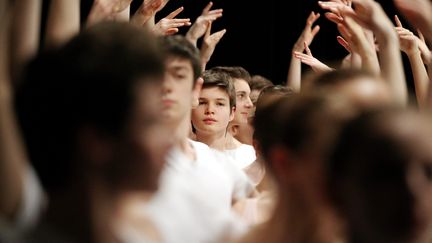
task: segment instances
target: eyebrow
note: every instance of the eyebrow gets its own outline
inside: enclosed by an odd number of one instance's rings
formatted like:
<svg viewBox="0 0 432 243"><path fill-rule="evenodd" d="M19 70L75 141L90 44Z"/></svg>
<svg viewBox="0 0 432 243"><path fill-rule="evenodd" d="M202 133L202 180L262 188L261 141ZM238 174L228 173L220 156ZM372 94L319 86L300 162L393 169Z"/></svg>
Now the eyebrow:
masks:
<svg viewBox="0 0 432 243"><path fill-rule="evenodd" d="M237 91L236 94L246 94L246 91Z"/></svg>

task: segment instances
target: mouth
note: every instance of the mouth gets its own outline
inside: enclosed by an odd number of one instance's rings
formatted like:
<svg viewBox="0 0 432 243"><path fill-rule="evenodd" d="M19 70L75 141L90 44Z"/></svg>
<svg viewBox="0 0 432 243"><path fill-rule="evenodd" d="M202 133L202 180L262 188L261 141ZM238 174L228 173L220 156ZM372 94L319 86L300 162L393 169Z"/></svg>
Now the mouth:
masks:
<svg viewBox="0 0 432 243"><path fill-rule="evenodd" d="M207 118L203 120L204 123L208 125L211 124L215 123L218 121L212 118Z"/></svg>
<svg viewBox="0 0 432 243"><path fill-rule="evenodd" d="M163 98L162 103L164 107L168 107L172 106L175 102L176 101L168 99L164 99Z"/></svg>

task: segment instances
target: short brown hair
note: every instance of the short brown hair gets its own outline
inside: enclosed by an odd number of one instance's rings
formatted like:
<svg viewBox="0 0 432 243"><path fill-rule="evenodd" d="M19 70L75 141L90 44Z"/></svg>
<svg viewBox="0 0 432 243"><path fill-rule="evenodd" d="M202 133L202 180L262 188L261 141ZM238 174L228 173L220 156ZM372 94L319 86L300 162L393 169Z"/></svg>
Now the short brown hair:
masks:
<svg viewBox="0 0 432 243"><path fill-rule="evenodd" d="M214 67L210 69L216 71L224 72L234 79L241 79L245 80L249 85L251 81L251 77L248 71L242 67L238 66L228 67L220 66L216 66L218 67Z"/></svg>
<svg viewBox="0 0 432 243"><path fill-rule="evenodd" d="M267 87L272 86L273 86L273 82L268 79L260 75L253 75L249 84L251 90L258 90L260 91Z"/></svg>
<svg viewBox="0 0 432 243"><path fill-rule="evenodd" d="M235 89L232 81L230 76L226 73L213 70L208 70L204 72L203 77L204 81L202 89L208 88L217 87L224 91L224 92L228 94L229 98L230 106L231 109L236 106L236 98Z"/></svg>

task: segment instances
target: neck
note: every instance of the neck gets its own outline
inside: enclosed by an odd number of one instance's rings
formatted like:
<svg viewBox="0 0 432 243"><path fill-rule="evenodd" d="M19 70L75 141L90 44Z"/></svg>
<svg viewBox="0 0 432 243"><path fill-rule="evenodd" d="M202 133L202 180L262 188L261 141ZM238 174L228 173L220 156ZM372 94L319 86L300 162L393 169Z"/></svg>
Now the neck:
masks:
<svg viewBox="0 0 432 243"><path fill-rule="evenodd" d="M196 134L197 141L207 144L210 148L216 149L222 151L226 149L226 146L227 136L233 136L229 135L226 131L224 131L213 133L209 133L201 132L197 131Z"/></svg>
<svg viewBox="0 0 432 243"><path fill-rule="evenodd" d="M194 150L190 143L189 142L189 137L191 122L191 112L188 112L185 116L180 122L176 122L177 125L175 129L175 143L173 144L177 145L186 156L191 159L194 160L196 159L196 155Z"/></svg>

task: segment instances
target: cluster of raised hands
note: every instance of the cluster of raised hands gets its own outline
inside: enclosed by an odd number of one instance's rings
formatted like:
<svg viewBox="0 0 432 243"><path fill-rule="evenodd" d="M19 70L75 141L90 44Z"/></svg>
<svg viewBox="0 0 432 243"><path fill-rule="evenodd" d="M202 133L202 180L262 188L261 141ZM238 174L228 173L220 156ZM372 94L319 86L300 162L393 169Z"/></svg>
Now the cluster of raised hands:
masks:
<svg viewBox="0 0 432 243"><path fill-rule="evenodd" d="M361 69L381 77L388 85L395 99L402 104L407 104L408 94L403 65L400 51L404 52L409 59L415 84L415 90L419 107L425 107L430 101L429 81L431 76L430 66L432 58L431 51L428 46L432 40L432 3L428 0L395 0L395 4L404 16L416 30L417 35L403 26L398 16L394 16L394 24L384 11L380 4L372 0L329 0L327 1L318 1L318 5L324 10L326 19L336 24L340 35L336 37L336 41L345 48L348 53L341 63L341 68L350 68ZM292 49L293 55L288 74L287 85L295 90L300 91L301 73L301 63L310 66L314 72L320 73L334 70L313 56L309 47L320 29L319 25L314 26L315 22L320 18L320 14L312 12L307 19L305 28Z"/></svg>

